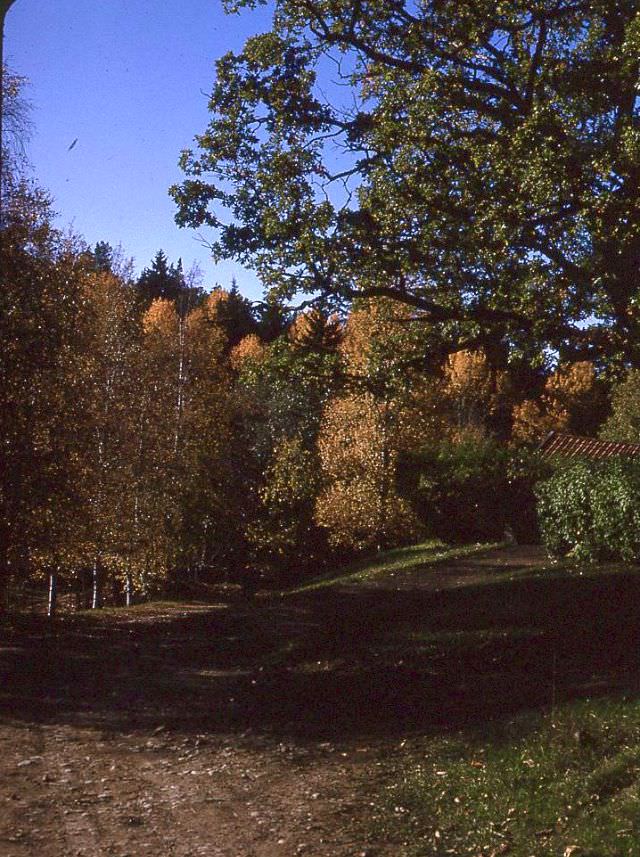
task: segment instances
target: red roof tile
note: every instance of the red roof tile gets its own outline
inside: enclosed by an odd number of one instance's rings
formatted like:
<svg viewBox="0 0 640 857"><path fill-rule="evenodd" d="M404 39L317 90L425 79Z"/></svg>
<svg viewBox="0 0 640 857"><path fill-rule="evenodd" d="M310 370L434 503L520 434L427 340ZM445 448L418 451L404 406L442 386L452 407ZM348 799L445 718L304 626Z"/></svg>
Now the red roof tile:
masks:
<svg viewBox="0 0 640 857"><path fill-rule="evenodd" d="M545 439L539 448L543 457L548 458L554 456L572 458L605 459L615 457L631 458L640 456L640 443L619 442L602 440L555 432L551 432Z"/></svg>

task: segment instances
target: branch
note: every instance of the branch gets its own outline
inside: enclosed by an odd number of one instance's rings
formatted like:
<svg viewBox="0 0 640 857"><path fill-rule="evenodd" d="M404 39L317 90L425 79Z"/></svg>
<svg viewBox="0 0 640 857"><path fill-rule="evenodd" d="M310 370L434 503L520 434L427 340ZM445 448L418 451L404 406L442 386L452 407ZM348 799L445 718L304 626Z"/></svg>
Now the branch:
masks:
<svg viewBox="0 0 640 857"><path fill-rule="evenodd" d="M524 100L529 110L532 106L535 89L536 80L541 63L544 49L547 38L547 22L544 18L540 25L536 47L531 62L528 74Z"/></svg>

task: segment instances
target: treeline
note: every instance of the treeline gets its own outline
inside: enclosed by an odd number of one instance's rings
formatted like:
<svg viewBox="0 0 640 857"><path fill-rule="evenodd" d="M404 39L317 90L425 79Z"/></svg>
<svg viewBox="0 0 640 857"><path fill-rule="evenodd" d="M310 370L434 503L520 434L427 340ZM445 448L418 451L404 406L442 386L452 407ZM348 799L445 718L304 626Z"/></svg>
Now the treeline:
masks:
<svg viewBox="0 0 640 857"><path fill-rule="evenodd" d="M136 281L106 243L90 250L54 230L46 197L23 187L13 195L2 226L2 404L1 421L2 583L46 577L90 590L95 607L105 598L123 601L199 581L237 580L250 587L290 583L357 552L393 546L427 533L458 539L500 538L508 526L527 539L536 525L530 512L535 471L524 452L552 429L595 434L608 410L608 387L590 363L581 362L548 371L531 361L484 349L442 353L437 329L399 304L381 299L356 302L343 318L312 308L292 316L277 303L252 306L235 287L204 292L160 253ZM607 425L616 427L626 409L628 381L615 394L622 403Z"/></svg>

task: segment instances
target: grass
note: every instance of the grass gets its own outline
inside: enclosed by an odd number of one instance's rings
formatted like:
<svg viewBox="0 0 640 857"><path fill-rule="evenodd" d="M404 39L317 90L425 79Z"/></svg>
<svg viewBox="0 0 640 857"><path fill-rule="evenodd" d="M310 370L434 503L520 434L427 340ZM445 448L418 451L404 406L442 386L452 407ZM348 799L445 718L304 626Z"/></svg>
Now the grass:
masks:
<svg viewBox="0 0 640 857"><path fill-rule="evenodd" d="M411 675L403 693L407 704L417 681L427 694L435 693L446 713L440 725L436 706L423 707L425 730L434 737L419 739L385 798L376 839L399 843L398 852L416 857L447 855L481 857L640 857L640 702L638 698L638 570L622 564L582 566L551 561L546 564L503 571L498 568L460 589L424 597L416 610L409 599L404 608L373 621L367 638L368 656L380 664L393 663ZM490 545L451 547L436 541L384 554L303 587L300 591L379 581L404 571L428 570L433 564L485 551ZM454 731L457 716L466 724Z"/></svg>
<svg viewBox="0 0 640 857"><path fill-rule="evenodd" d="M428 567L437 563L462 558L497 547L499 543L492 543L451 546L439 540L430 540L420 544L387 551L349 565L338 573L332 572L292 590L289 594L294 594L311 591L327 587L349 585L373 581L379 578L392 575L396 572L410 569L413 571Z"/></svg>
<svg viewBox="0 0 640 857"><path fill-rule="evenodd" d="M403 756L390 751L384 779L395 778L384 799L377 841L401 843L394 853L416 857L499 857L640 857L640 569L619 565L581 567L513 560L507 565L482 558L469 575L435 564L487 551L487 544L453 548L434 541L368 558L300 589L305 597L263 598L249 604L240 599L214 610L165 601L115 612L129 628L85 614L74 623L62 621L56 660L44 646L36 619L21 632L2 709L16 711L16 700L42 700L38 716L49 716L51 688L64 702L65 718L91 701L94 717L129 728L131 699L141 698L142 714L151 723L178 722L180 729L256 729L283 736L346 737L384 736L392 747L404 743ZM428 585L434 572L439 585Z"/></svg>
<svg viewBox="0 0 640 857"><path fill-rule="evenodd" d="M615 857L640 854L640 702L621 699L603 699L566 704L551 714L526 714L499 726L432 739L387 794L385 824L380 836L393 835L408 843L408 855L511 855L515 857Z"/></svg>
<svg viewBox="0 0 640 857"><path fill-rule="evenodd" d="M430 609L388 629L386 643L406 662L422 658L431 671L445 709L458 692L464 693L465 724L426 730L433 733L417 742L385 796L377 838L405 844L397 852L412 857L440 857L444 855L486 857L640 857L640 720L638 632L640 618L638 569L620 564L582 567L558 563L491 575L430 603ZM509 706L522 693L521 713ZM446 671L461 678L441 681Z"/></svg>

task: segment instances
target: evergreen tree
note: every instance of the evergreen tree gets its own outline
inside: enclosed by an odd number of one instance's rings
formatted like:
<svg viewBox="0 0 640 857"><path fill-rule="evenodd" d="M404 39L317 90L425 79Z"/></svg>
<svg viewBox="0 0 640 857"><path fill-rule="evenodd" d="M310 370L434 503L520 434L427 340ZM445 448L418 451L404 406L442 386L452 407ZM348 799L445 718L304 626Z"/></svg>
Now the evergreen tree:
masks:
<svg viewBox="0 0 640 857"><path fill-rule="evenodd" d="M110 243L105 241L98 241L92 253L92 266L97 273L107 273L112 272L114 254L114 250Z"/></svg>
<svg viewBox="0 0 640 857"><path fill-rule="evenodd" d="M270 299L259 304L256 311L257 319L258 333L262 340L266 342L270 342L274 341L284 334L288 329L291 322L291 315L282 302L274 299Z"/></svg>
<svg viewBox="0 0 640 857"><path fill-rule="evenodd" d="M257 325L251 302L240 293L235 277L229 291L216 287L211 293L207 301L209 315L215 319L215 323L225 331L227 338L227 347L231 349L247 336L256 333Z"/></svg>
<svg viewBox="0 0 640 857"><path fill-rule="evenodd" d="M146 305L157 299L163 300L178 301L185 286L181 262L176 266L169 264L166 254L160 249L156 254L149 268L144 269L137 282L137 289Z"/></svg>

